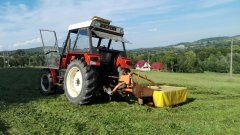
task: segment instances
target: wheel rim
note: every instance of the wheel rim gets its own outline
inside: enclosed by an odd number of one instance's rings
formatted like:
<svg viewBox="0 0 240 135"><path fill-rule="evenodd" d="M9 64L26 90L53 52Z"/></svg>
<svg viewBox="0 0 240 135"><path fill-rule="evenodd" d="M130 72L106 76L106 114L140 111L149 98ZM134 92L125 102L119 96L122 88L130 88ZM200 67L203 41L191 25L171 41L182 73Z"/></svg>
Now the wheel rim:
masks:
<svg viewBox="0 0 240 135"><path fill-rule="evenodd" d="M82 74L79 68L75 67L74 67L69 70L66 80L67 78L66 82L67 80L67 90L70 96L73 97L77 97L79 94L80 96L80 94L82 90L82 85L83 81Z"/></svg>
<svg viewBox="0 0 240 135"><path fill-rule="evenodd" d="M43 91L48 92L48 91L50 84L49 80L47 75L43 74L45 75L42 75L41 80L41 87Z"/></svg>

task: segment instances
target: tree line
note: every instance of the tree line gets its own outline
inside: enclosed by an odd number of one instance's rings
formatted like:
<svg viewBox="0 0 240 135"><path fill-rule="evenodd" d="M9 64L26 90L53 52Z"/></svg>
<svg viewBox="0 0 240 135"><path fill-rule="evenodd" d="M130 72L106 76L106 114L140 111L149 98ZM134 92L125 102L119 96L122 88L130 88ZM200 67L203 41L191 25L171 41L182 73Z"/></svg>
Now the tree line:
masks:
<svg viewBox="0 0 240 135"><path fill-rule="evenodd" d="M0 67L19 67L36 66L44 66L45 64L45 59L42 53L41 52L27 53L25 51L21 50L17 50L15 51L10 53L3 55L0 56ZM3 51L2 54L4 53Z"/></svg>
<svg viewBox="0 0 240 135"><path fill-rule="evenodd" d="M192 45L188 43L184 48L178 48L175 46L156 48L144 49L130 50L126 53L128 53L128 57L132 59L132 65L134 66L138 60L150 60L150 63L155 62L162 62L165 66L164 70L172 72L190 72L194 73L207 71L225 73L229 72L230 68L230 43L228 42L222 43L208 42L205 44L190 46ZM3 56L0 55L0 67L6 66L15 67L38 66L45 66L45 58L42 52L40 51L31 52L27 52L23 50L17 50L10 53L7 58L5 55L5 62L8 61L8 62L4 64ZM240 73L240 45L233 45L233 73Z"/></svg>
<svg viewBox="0 0 240 135"><path fill-rule="evenodd" d="M175 72L179 72L194 73L207 71L224 73L228 73L230 69L230 44L229 42L224 44L219 44L215 43L211 45L208 44L203 46L202 45L198 46L190 46L182 48L169 47L163 48L144 49L140 49L133 51L128 51L128 55L132 60L134 66L138 60L147 60L149 57L150 63L155 62L161 62L165 64L165 70L168 71ZM238 45L234 45L233 48L233 73L240 73L240 46Z"/></svg>

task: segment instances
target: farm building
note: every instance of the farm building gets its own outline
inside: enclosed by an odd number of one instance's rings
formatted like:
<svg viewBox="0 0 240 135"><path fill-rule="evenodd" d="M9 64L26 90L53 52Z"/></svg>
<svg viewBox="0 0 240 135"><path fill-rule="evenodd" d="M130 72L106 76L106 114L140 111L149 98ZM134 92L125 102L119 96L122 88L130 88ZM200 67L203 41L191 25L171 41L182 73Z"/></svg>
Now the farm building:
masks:
<svg viewBox="0 0 240 135"><path fill-rule="evenodd" d="M164 66L164 64L160 62L155 62L151 64L151 69L154 70L159 70L157 71L163 70Z"/></svg>
<svg viewBox="0 0 240 135"><path fill-rule="evenodd" d="M147 61L143 60L139 60L136 64L135 67L137 70L146 71L150 71L151 70L151 66Z"/></svg>

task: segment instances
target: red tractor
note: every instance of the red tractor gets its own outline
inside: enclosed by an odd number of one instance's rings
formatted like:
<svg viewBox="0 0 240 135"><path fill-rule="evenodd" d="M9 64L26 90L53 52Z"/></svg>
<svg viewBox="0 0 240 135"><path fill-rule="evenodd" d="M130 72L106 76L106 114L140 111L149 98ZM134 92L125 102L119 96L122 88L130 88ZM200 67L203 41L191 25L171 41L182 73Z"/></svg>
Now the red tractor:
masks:
<svg viewBox="0 0 240 135"><path fill-rule="evenodd" d="M92 102L97 97L103 98L104 97L110 99L113 97L123 97L132 94L137 98L140 104L148 103L157 107L172 106L186 101L187 97L187 90L185 87L161 86L144 76L134 73L130 73L131 64L131 60L127 58L125 43L129 43L123 37L124 33L123 28L111 25L110 26L111 21L98 17L93 17L91 20L86 22L70 25L67 37L63 45L63 48L59 48L56 33L55 31L44 30L40 30L44 53L48 67L47 69L43 69L41 77L41 92L46 95L53 94L58 86L63 86L67 99L71 102L77 104L87 104ZM142 86L137 83L140 78L149 82L149 86Z"/></svg>
<svg viewBox="0 0 240 135"><path fill-rule="evenodd" d="M57 86L63 86L67 99L71 102L77 104L86 104L91 103L96 95L107 94L111 96L113 90L119 83L119 76L128 73L131 67L131 60L127 58L125 43L129 43L123 37L124 33L123 28L111 25L110 26L111 21L109 20L98 17L93 17L90 21L69 25L67 37L63 45L63 48L59 48L56 33L55 31L45 30L40 30L41 37L45 56L48 67L47 69L43 69L41 77L41 92L46 95L54 93ZM50 36L44 36L45 33L50 34L56 39L47 40ZM124 91L119 90L118 95L125 95ZM47 44L50 40L53 44Z"/></svg>

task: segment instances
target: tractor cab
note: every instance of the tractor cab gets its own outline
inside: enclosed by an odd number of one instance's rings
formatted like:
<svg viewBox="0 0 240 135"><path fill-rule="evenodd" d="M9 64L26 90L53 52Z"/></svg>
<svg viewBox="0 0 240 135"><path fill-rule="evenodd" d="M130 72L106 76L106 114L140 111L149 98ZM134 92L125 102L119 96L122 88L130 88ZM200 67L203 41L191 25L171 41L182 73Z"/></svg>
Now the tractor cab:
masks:
<svg viewBox="0 0 240 135"><path fill-rule="evenodd" d="M128 41L123 38L124 33L123 28L111 25L110 26L111 21L109 20L98 17L95 16L89 21L84 22L70 25L68 29L69 30L68 34L63 51L63 55L74 53L83 53L91 55L91 54L95 54L95 56L98 56L100 60L99 64L106 65L114 65L118 64L115 62L119 61L119 65L121 63L119 59L126 59L127 57L125 46L125 43L129 43ZM91 65L95 65L93 64L99 62L93 61L88 63ZM126 68L129 68L130 65L125 65ZM130 64L130 61L128 60L128 64ZM97 60L97 58L94 59Z"/></svg>

